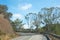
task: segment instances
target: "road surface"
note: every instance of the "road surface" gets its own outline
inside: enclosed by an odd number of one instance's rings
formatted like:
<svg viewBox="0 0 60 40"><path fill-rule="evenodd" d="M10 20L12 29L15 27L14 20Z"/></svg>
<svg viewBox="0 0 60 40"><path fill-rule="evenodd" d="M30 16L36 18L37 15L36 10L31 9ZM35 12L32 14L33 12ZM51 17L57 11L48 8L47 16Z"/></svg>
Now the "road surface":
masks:
<svg viewBox="0 0 60 40"><path fill-rule="evenodd" d="M12 39L13 40L47 40L47 38L45 36L41 35L37 34L39 35L32 35L28 36L30 35L26 36L22 36Z"/></svg>

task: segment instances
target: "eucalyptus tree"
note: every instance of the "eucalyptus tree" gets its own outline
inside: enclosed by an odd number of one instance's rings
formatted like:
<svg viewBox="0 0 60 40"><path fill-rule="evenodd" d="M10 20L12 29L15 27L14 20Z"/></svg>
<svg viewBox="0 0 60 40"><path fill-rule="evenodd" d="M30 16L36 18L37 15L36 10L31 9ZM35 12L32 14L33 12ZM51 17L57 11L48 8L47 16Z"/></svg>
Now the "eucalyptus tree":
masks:
<svg viewBox="0 0 60 40"><path fill-rule="evenodd" d="M43 8L41 9L43 16L42 14L42 18L44 22L48 28L48 31L50 31L50 25L55 24L56 24L60 17L60 8L56 7L53 7L49 8Z"/></svg>
<svg viewBox="0 0 60 40"><path fill-rule="evenodd" d="M17 31L21 31L22 28L23 30L23 25L25 24L22 23L23 21L17 18L16 20L12 21L12 23L11 23L14 30Z"/></svg>
<svg viewBox="0 0 60 40"><path fill-rule="evenodd" d="M30 22L29 26L31 24L35 25L33 26L37 28L35 29L38 30L38 26L39 27L41 23L46 25L48 28L47 27L48 32L50 29L50 25L55 24L57 24L57 22L60 22L59 20L60 18L60 8L58 7L52 7L48 8L42 8L40 12L36 13L31 13L27 14L27 17ZM28 21L28 23L29 23L29 22Z"/></svg>
<svg viewBox="0 0 60 40"><path fill-rule="evenodd" d="M11 16L12 18L12 13L11 12L7 12L8 8L6 5L1 5L0 3L0 14L3 14L4 16L4 18L8 19L10 21Z"/></svg>
<svg viewBox="0 0 60 40"><path fill-rule="evenodd" d="M0 14L3 13L5 13L8 9L9 8L5 5L1 5L0 3Z"/></svg>
<svg viewBox="0 0 60 40"><path fill-rule="evenodd" d="M36 26L36 32L37 32L41 22L40 16L42 16L37 14L37 13L30 13L26 15L29 17L29 25L31 29L34 29Z"/></svg>
<svg viewBox="0 0 60 40"><path fill-rule="evenodd" d="M6 15L5 13L4 18L9 19L7 20L12 21L10 19L10 17L11 19L13 14L10 12L6 12Z"/></svg>
<svg viewBox="0 0 60 40"><path fill-rule="evenodd" d="M29 26L29 18L28 13L25 17L25 19L27 20L28 28Z"/></svg>

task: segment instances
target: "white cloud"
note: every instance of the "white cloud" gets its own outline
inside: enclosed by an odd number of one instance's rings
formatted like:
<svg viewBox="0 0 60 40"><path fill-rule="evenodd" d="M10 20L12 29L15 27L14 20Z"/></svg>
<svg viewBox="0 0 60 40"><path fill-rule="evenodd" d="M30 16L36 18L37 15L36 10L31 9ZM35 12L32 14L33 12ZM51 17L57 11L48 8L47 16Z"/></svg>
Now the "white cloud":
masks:
<svg viewBox="0 0 60 40"><path fill-rule="evenodd" d="M32 4L25 4L20 6L19 4L18 8L22 10L27 10L31 8L32 6Z"/></svg>
<svg viewBox="0 0 60 40"><path fill-rule="evenodd" d="M18 19L16 18L23 19L24 19L24 16L18 13L14 14L13 13L12 20Z"/></svg>
<svg viewBox="0 0 60 40"><path fill-rule="evenodd" d="M26 23L23 27L26 29L28 29L29 28L27 24Z"/></svg>

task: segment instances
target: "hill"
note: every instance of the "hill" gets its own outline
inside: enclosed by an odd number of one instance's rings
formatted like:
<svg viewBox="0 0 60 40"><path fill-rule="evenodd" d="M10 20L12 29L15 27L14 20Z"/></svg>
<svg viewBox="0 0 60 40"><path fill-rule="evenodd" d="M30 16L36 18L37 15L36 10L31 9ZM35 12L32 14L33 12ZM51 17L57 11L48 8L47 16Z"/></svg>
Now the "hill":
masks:
<svg viewBox="0 0 60 40"><path fill-rule="evenodd" d="M7 19L4 18L4 15L0 14L0 31L7 34L13 34L14 32L10 23Z"/></svg>

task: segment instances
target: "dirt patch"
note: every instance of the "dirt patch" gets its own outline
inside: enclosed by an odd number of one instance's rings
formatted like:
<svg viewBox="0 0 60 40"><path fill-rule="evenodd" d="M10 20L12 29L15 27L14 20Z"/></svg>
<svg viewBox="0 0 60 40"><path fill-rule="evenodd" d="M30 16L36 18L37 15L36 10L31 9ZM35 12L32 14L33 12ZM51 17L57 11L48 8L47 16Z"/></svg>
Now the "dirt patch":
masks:
<svg viewBox="0 0 60 40"><path fill-rule="evenodd" d="M0 31L2 31L4 33L9 34L13 34L14 32L11 25L10 26L10 22L6 19L5 19L3 15L0 14Z"/></svg>

